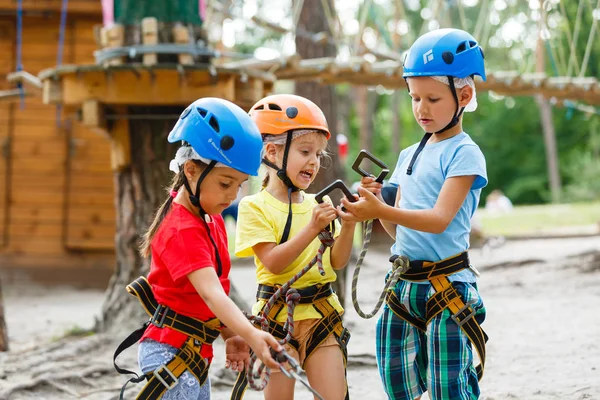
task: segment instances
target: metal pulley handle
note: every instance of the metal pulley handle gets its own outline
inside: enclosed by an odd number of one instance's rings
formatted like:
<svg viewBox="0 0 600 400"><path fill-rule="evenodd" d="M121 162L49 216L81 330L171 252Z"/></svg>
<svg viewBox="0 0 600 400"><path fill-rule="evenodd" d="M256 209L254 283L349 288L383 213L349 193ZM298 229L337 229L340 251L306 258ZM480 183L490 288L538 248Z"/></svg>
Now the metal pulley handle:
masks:
<svg viewBox="0 0 600 400"><path fill-rule="evenodd" d="M369 151L362 149L353 164L352 169L362 176L365 177L371 176L371 174L361 168L360 165L365 158L370 160L382 169L379 175L376 179L376 182L383 183L383 181L390 172L387 165L382 161L373 155Z"/></svg>

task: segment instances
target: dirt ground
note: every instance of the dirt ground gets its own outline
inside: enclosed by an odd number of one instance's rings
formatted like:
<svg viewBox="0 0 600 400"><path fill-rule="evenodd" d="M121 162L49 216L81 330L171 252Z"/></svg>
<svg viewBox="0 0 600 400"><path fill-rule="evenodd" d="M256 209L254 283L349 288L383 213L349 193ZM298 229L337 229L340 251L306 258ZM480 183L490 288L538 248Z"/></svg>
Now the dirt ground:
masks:
<svg viewBox="0 0 600 400"><path fill-rule="evenodd" d="M510 241L498 248L471 250L471 259L482 274L479 285L488 313L483 328L490 337L485 375L481 383L482 399L600 399L600 257L590 254L600 251L600 236L587 238ZM19 390L6 397L8 388L47 376L50 372L63 373L84 357L90 358L90 368L107 371L111 368L113 343L122 339L101 336L82 339L67 339L82 342L72 354L61 354L60 361L51 368L43 368L46 362L55 358L60 350L58 338L92 327L103 298L102 291L73 289L66 287L45 288L33 285L13 284L3 288L11 351L0 355L0 399L114 399L123 377L111 373L83 382L72 378L65 381L47 379L38 390ZM376 317L370 320L361 320L348 300L346 323L351 330L349 380L351 398L385 399L374 358ZM383 278L388 266L388 250L382 246L370 250L361 273L358 292L363 309L370 311L383 285ZM220 341L215 348L216 359L211 370L214 400L228 399L230 390L228 376L222 377L223 347ZM255 292L253 268L249 263L237 263L232 270L232 281L250 304ZM136 350L130 349L120 362L135 369ZM25 355L32 359L29 373L16 372ZM296 399L311 399L309 392L298 384ZM263 399L261 392L248 391L245 398L249 400ZM43 346L46 350L37 361L30 355ZM129 390L127 398L133 398L135 390Z"/></svg>

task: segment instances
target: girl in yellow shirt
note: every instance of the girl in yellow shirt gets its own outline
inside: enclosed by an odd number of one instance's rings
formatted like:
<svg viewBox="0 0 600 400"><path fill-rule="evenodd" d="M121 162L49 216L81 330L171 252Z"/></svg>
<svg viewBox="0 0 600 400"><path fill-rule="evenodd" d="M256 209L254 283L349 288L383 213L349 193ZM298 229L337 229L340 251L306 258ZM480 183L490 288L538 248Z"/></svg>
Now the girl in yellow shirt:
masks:
<svg viewBox="0 0 600 400"><path fill-rule="evenodd" d="M341 400L348 397L345 374L346 348L349 334L340 321L343 308L330 285L336 278L335 271L345 267L350 257L355 223L342 221L341 229L336 219L338 212L329 199L320 204L315 200L315 196L304 192L314 180L320 168L330 134L325 116L318 106L309 100L295 95L273 95L263 99L252 107L250 114L263 136L264 148L263 162L269 167L261 191L254 195L243 198L239 205L239 213L236 234L236 255L240 257L254 256L258 284L257 301L253 308L253 314L258 315L274 292L292 278L314 258L320 246L319 233L333 222L336 240L334 245L322 255L323 276L315 266L292 285L302 296L294 311L293 339L285 345L286 349L305 369L310 385L327 400ZM294 399L294 381L279 373L273 373L265 391L265 399ZM268 315L270 330L281 340L287 332L284 327L287 316L287 307L282 297Z"/></svg>

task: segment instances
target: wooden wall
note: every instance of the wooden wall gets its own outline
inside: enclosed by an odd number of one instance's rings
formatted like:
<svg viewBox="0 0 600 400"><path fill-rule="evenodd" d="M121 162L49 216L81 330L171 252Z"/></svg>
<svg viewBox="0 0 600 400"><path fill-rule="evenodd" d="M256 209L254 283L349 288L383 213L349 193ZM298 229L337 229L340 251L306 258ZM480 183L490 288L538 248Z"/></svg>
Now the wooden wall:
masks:
<svg viewBox="0 0 600 400"><path fill-rule="evenodd" d="M76 121L76 117L72 110L58 110L61 120L57 122L57 107L42 104L40 95L27 97L23 109L18 102L0 104L0 144L5 151L0 159L0 262L4 260L3 266L36 267L43 265L73 268L92 265L96 268L112 269L115 222L113 179L110 162L110 144L107 139L88 130ZM59 33L59 14L52 13L47 15L26 15L23 22L22 66L24 70L33 74L56 65ZM100 16L75 16L68 18L64 47L63 64L88 64L94 62L93 53L96 48L92 27L100 22ZM12 88L5 82L5 74L15 70L16 39L15 19L11 16L0 15L0 90Z"/></svg>

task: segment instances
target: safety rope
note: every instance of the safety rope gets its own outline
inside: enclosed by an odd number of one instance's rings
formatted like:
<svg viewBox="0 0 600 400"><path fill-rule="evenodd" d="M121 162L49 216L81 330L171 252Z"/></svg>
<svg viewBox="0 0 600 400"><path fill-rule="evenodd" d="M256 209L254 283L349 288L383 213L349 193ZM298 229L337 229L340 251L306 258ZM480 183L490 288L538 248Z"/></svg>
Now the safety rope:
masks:
<svg viewBox="0 0 600 400"><path fill-rule="evenodd" d="M263 331L269 331L269 326L268 315L278 299L285 295L285 300L287 304L287 320L285 326L287 333L284 339L278 340L281 345L288 343L292 338L294 327L293 315L295 307L300 302L300 296L298 291L290 287L303 276L317 263L320 274L324 276L325 272L322 262L322 258L327 248L332 247L335 242L333 234L330 230L322 230L318 236L321 244L315 257L301 270L275 292L267 302L259 316L248 316L251 322L260 325ZM248 383L254 390L262 391L267 386L270 376L270 370L262 363L256 368L256 364L258 361L256 354L251 354L249 366L246 372ZM305 382L301 382L316 395L319 395ZM287 372L282 366L282 371L289 377ZM288 360L293 358L287 356Z"/></svg>
<svg viewBox="0 0 600 400"><path fill-rule="evenodd" d="M22 0L17 0L17 17L16 50L16 68L17 72L23 71L22 58L22 41L23 19L23 7ZM20 99L20 108L23 109L24 107L24 91L23 86L21 81L17 82L17 87L19 91Z"/></svg>
<svg viewBox="0 0 600 400"><path fill-rule="evenodd" d="M363 226L364 231L362 248L358 258L356 266L353 273L352 286L351 290L352 296L352 302L355 309L359 316L365 319L369 319L376 315L382 305L389 290L393 289L398 281L401 274L407 271L409 266L409 260L405 256L401 256L396 259L392 266L392 271L386 279L384 287L374 308L371 312L366 313L361 309L358 301L357 290L359 273L366 255L372 235L373 220L369 220L364 223Z"/></svg>
<svg viewBox="0 0 600 400"><path fill-rule="evenodd" d="M57 51L57 56L56 63L57 67L62 65L63 59L66 26L68 2L68 0L62 0L61 14L60 18L59 35L59 39ZM61 126L61 122L62 104L56 104L56 124L59 128Z"/></svg>

